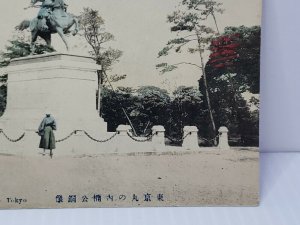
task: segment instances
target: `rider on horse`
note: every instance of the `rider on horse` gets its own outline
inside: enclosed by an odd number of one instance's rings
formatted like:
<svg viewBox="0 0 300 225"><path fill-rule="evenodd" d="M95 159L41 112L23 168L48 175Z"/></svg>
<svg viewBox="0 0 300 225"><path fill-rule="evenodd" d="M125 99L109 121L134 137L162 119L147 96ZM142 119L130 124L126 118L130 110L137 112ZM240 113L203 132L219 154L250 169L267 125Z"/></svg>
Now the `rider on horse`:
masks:
<svg viewBox="0 0 300 225"><path fill-rule="evenodd" d="M40 9L37 17L32 20L24 20L15 28L22 31L30 27L31 35L31 52L33 55L34 51L35 43L38 36L45 40L48 46L51 46L51 35L57 33L62 39L66 46L67 50L69 49L68 43L64 35L70 33L70 29L75 25L73 32L72 30L72 35L77 35L79 27L78 20L75 16L70 14L66 12L67 6L63 0L31 0L30 6L24 9L32 7L40 7ZM34 5L39 2L42 2L42 6Z"/></svg>
<svg viewBox="0 0 300 225"><path fill-rule="evenodd" d="M67 4L65 4L64 0L32 0L31 3L33 7L37 2L42 2L41 8L39 12L37 18L40 19L46 18L44 19L49 20L51 19L56 22L56 24L60 26L60 22L59 24L58 19L59 16L64 17L68 16L67 15L66 13L67 9ZM62 9L64 10L59 12L61 13L58 15L53 13L55 9ZM44 27L47 28L49 27Z"/></svg>

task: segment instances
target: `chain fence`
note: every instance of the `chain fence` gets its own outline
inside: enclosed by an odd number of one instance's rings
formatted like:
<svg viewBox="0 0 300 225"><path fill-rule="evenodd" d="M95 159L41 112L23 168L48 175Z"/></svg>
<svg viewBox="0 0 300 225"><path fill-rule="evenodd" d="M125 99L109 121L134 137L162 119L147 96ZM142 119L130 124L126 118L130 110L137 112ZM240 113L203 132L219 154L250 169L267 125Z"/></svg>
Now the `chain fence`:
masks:
<svg viewBox="0 0 300 225"><path fill-rule="evenodd" d="M151 140L154 135L155 134L151 134L151 132L147 137L146 135L146 139L140 140L142 139L138 139L133 136L128 132L127 131L127 135L133 140L137 142L147 142Z"/></svg>
<svg viewBox="0 0 300 225"><path fill-rule="evenodd" d="M192 134L192 132L188 132L190 133L187 133L184 137L180 139L176 139L169 136L164 136L171 141L176 143L180 143L184 141L188 136Z"/></svg>
<svg viewBox="0 0 300 225"><path fill-rule="evenodd" d="M108 138L103 140L99 140L94 138L89 134L85 131L83 131L86 136L92 140L99 143L103 143L107 142L111 140L115 137L117 136L118 132L115 132L112 136Z"/></svg>
<svg viewBox="0 0 300 225"><path fill-rule="evenodd" d="M69 135L62 139L56 141L57 143L65 141L70 138L74 135L78 133L79 132L83 132L87 137L93 141L100 143L104 143L109 141L113 139L118 133L116 132L110 137L106 139L102 140L95 139L94 137L93 137L87 132L83 130L74 130L74 131L69 134Z"/></svg>
<svg viewBox="0 0 300 225"><path fill-rule="evenodd" d="M219 134L213 138L209 139L207 139L202 137L198 138L206 142L210 143L215 141L220 135Z"/></svg>
<svg viewBox="0 0 300 225"><path fill-rule="evenodd" d="M62 139L58 140L56 140L56 144L57 143L63 142L70 138L75 134L80 131L78 130L74 130L74 131L69 134L69 135Z"/></svg>
<svg viewBox="0 0 300 225"><path fill-rule="evenodd" d="M110 137L106 139L100 140L93 137L87 132L83 130L74 130L74 131L64 138L57 140L56 139L56 143L60 143L65 141L67 140L79 132L83 132L90 140L100 143L104 143L109 141L116 137L118 134L118 132L116 132ZM128 132L127 133L128 137L137 142L146 142L150 141L155 134L156 133L151 133L146 136L145 135L145 139L138 139ZM0 129L0 134L1 134L9 141L15 143L21 141L25 136L25 132L18 138L17 139L13 139L9 137L8 136L4 131ZM184 141L188 136L192 134L192 132L188 132L183 138L179 139L173 138L169 136L166 135L165 137L171 141L175 143L180 143ZM219 136L219 133L215 138L209 139L204 138L200 137L199 139L200 139L206 142L211 143L215 141Z"/></svg>
<svg viewBox="0 0 300 225"><path fill-rule="evenodd" d="M190 131L189 133L187 133L184 137L180 139L176 139L169 136L166 136L166 138L175 143L179 144L183 142L191 133ZM204 137L199 137L199 139L204 141L208 143L213 143L219 136L219 134L213 138L209 139L203 138Z"/></svg>
<svg viewBox="0 0 300 225"><path fill-rule="evenodd" d="M9 141L15 143L21 141L25 136L25 132L18 138L17 139L13 139L9 137L8 136L3 130L0 130L0 134L1 134Z"/></svg>

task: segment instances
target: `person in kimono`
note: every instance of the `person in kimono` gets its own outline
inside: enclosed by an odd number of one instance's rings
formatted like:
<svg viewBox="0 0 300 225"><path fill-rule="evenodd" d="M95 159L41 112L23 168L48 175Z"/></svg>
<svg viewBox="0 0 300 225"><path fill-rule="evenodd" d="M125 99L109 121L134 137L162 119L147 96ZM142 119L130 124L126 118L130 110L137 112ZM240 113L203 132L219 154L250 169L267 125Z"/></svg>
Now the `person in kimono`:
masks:
<svg viewBox="0 0 300 225"><path fill-rule="evenodd" d="M52 131L56 130L56 122L54 118L49 114L46 114L46 116L42 121L38 129L38 133L41 137L39 148L41 148L44 150L43 155L45 155L45 151L46 149L50 150L50 156L52 159L53 154L52 150L55 149L55 139L54 132Z"/></svg>

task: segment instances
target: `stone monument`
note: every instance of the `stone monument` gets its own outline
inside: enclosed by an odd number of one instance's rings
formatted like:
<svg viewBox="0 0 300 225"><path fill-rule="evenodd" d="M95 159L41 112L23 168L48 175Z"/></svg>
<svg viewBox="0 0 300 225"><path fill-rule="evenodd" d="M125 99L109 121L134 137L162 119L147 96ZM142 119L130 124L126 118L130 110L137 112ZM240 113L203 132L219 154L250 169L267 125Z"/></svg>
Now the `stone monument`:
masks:
<svg viewBox="0 0 300 225"><path fill-rule="evenodd" d="M32 36L31 44L32 56L25 57L12 60L7 68L1 71L2 74L8 74L8 82L7 105L5 113L0 119L0 127L11 142L1 139L0 144L1 148L9 151L28 151L38 149L39 137L36 133L39 124L42 118L47 114L51 114L57 121L57 130L55 133L57 140L64 139L71 134L81 139L85 135L79 134L74 135L74 131L81 130L85 132L94 138L104 138L108 135L106 123L100 117L96 108L96 91L98 88L97 71L102 69L100 66L96 65L93 59L89 57L67 53L53 53L34 56L34 44L38 36L42 37L46 42L47 45L51 46L51 35L55 33L59 34L68 48L68 44L64 34L69 32L70 28L75 25L73 35L77 34L78 28L77 19L72 15L66 12L67 6L63 0L31 0L30 7L36 7L36 3L41 2L40 9L37 17L30 21L25 20L16 28L20 30L30 28ZM65 146L61 145L65 150L84 147L84 140L76 140ZM23 136L22 141L14 142L17 138ZM9 143L14 143L13 147Z"/></svg>
<svg viewBox="0 0 300 225"><path fill-rule="evenodd" d="M5 113L0 119L0 126L8 136L15 138L26 132L22 148L27 147L31 149L38 145L39 140L39 136L35 133L42 118L48 113L54 116L57 122L56 139L64 138L75 130L83 130L87 132L92 136L96 138L103 138L107 136L107 126L103 119L100 117L96 108L97 70L101 69L92 58L78 55L59 53L50 53L50 54L31 56L12 60L10 64L2 73L8 73L8 82L7 105Z"/></svg>
<svg viewBox="0 0 300 225"><path fill-rule="evenodd" d="M16 28L20 30L30 28L32 36L32 55L12 60L7 68L2 69L1 74L8 74L8 82L7 105L5 113L0 119L0 133L7 138L0 138L1 153L19 154L24 155L35 154L39 146L39 136L37 132L39 124L46 114L50 114L56 119L57 127L55 134L58 149L55 154L80 154L114 152L124 153L129 152L146 152L155 151L159 152L166 151L165 140L165 129L161 126L154 126L151 134L147 137L137 137L132 134L130 125L120 125L115 133L107 133L107 124L99 115L96 105L96 95L98 88L98 82L97 71L102 70L91 57L66 53L57 52L40 55L34 55L34 46L37 36L44 38L47 44L51 46L51 35L56 32L61 36L68 50L68 44L64 35L75 24L74 36L78 30L77 19L66 11L67 5L61 0L31 0L31 7L38 2L42 2L38 16L31 21L24 21ZM186 126L184 129L183 150L199 150L197 127ZM224 135L220 137L220 147L229 148L226 144L227 134L223 130Z"/></svg>

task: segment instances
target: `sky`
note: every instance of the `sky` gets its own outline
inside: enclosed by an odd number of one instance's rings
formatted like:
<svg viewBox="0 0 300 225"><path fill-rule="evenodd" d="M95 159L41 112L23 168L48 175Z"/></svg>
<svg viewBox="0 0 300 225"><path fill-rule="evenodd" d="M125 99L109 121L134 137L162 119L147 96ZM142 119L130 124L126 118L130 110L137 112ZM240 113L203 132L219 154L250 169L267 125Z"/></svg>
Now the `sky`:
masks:
<svg viewBox="0 0 300 225"><path fill-rule="evenodd" d="M90 7L99 11L100 15L104 18L106 30L115 35L115 40L107 44L106 47L112 46L123 51L123 55L120 59L119 63L115 64L110 74L127 74L127 79L114 84L114 86L123 86L136 87L144 85L153 85L161 87L171 91L177 87L182 85L191 86L197 86L197 82L201 76L201 71L189 66L183 66L176 70L166 74L161 75L155 67L158 63L171 61L172 63L183 61L198 62L198 57L184 54L179 54L166 58L157 58L159 52L171 38L175 35L170 32L170 24L167 23L167 15L174 11L181 0L71 0L65 0L69 6L68 11L76 15L83 11L83 7ZM261 5L261 0L222 0L224 13L216 16L221 31L227 26L238 26L243 25L247 26L260 25ZM32 9L24 10L30 1L15 0L3 1L0 2L0 14L3 20L0 24L0 50L3 50L8 40L12 38L15 26L25 19L33 19L37 14L39 9ZM70 52L84 54L88 54L88 47L82 38L77 36L68 38L71 48ZM53 37L53 47L58 51L64 51L64 45L56 33ZM213 26L212 20L208 20L208 25ZM30 31L26 31L28 36Z"/></svg>

